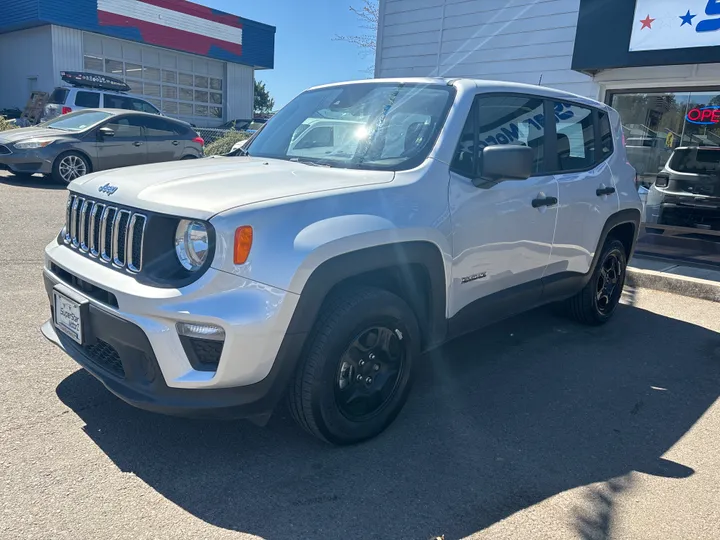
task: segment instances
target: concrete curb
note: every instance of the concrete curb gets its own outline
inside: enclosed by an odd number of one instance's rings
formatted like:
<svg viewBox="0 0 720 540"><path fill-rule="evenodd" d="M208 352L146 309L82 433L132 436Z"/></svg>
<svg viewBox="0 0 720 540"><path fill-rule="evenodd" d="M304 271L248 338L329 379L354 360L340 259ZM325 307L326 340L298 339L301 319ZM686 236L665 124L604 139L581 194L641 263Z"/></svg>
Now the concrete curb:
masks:
<svg viewBox="0 0 720 540"><path fill-rule="evenodd" d="M706 280L654 271L628 267L627 280L627 284L633 287L657 290L700 299L716 302L720 302L720 283Z"/></svg>

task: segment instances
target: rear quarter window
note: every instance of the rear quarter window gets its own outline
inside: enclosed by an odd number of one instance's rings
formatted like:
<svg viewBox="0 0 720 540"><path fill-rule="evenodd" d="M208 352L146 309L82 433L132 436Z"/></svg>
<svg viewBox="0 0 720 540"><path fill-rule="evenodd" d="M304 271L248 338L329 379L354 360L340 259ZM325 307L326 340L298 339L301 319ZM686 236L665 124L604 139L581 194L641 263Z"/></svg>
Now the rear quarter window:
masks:
<svg viewBox="0 0 720 540"><path fill-rule="evenodd" d="M70 90L63 88L56 88L52 93L48 101L49 104L56 104L61 105L65 104L65 100L66 100Z"/></svg>

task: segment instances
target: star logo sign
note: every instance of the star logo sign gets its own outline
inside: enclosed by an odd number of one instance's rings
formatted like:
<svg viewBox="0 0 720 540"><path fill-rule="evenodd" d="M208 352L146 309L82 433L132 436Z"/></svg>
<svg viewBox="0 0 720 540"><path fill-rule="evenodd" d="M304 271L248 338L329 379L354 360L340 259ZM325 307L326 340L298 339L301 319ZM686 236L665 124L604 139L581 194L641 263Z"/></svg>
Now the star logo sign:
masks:
<svg viewBox="0 0 720 540"><path fill-rule="evenodd" d="M652 29L652 23L657 19L650 18L649 13L644 20L640 20L640 21L642 25L641 30L646 28L651 29Z"/></svg>
<svg viewBox="0 0 720 540"><path fill-rule="evenodd" d="M679 17L682 21L681 26L683 26L686 24L692 26L692 19L698 15L691 15L690 11L688 10L686 14L687 15L679 16Z"/></svg>

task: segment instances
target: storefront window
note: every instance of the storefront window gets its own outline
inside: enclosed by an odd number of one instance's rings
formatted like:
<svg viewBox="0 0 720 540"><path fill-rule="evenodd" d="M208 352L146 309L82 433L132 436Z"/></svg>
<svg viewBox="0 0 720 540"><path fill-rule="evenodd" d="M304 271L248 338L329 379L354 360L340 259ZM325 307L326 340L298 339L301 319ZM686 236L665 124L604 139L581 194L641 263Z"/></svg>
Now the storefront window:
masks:
<svg viewBox="0 0 720 540"><path fill-rule="evenodd" d="M638 250L658 255L681 257L720 265L720 91L701 92L615 93L611 98L611 105L620 113L627 149L628 159L637 171L638 190L644 203L643 227Z"/></svg>

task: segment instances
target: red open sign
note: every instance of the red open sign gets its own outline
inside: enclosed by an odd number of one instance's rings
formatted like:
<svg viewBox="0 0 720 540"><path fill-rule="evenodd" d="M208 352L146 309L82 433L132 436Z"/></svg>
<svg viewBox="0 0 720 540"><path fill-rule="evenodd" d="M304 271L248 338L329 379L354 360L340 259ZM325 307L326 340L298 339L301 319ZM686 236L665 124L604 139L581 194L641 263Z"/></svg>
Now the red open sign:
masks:
<svg viewBox="0 0 720 540"><path fill-rule="evenodd" d="M716 107L711 107L694 108L688 111L686 118L691 123L707 125L716 124L720 123L720 107Z"/></svg>

